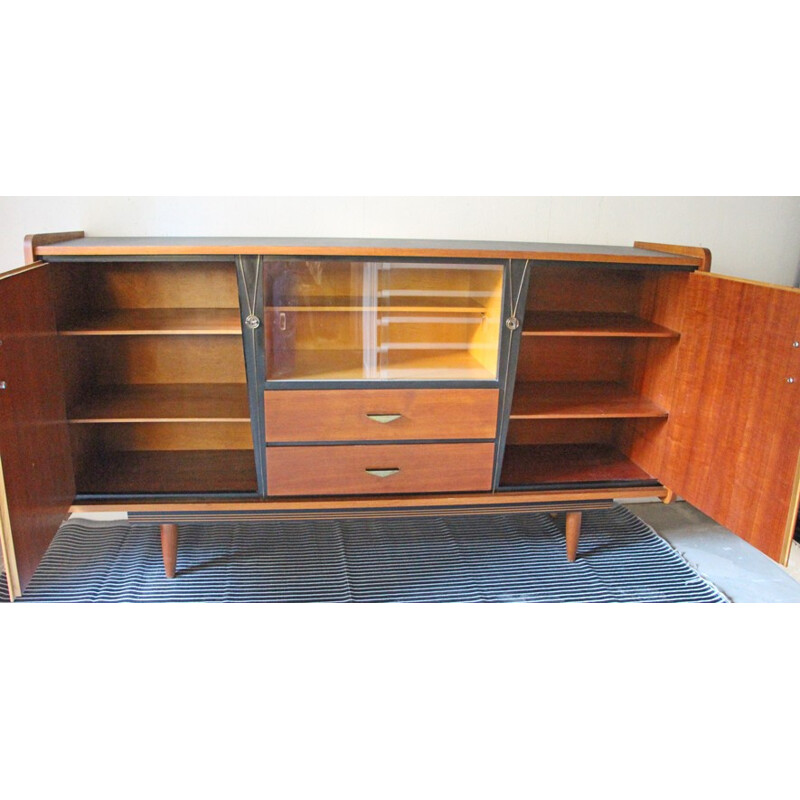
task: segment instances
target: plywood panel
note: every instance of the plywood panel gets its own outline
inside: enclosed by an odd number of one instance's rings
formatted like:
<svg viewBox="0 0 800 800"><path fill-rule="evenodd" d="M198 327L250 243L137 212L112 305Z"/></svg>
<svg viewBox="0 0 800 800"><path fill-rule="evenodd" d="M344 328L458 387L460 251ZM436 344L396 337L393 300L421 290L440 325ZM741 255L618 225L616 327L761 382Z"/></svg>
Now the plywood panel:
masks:
<svg viewBox="0 0 800 800"><path fill-rule="evenodd" d="M669 422L666 461L660 478L669 488L773 558L785 563L797 506L797 472L800 449L800 347L792 346L800 340L800 291L698 273L691 276L676 383L675 400Z"/></svg>

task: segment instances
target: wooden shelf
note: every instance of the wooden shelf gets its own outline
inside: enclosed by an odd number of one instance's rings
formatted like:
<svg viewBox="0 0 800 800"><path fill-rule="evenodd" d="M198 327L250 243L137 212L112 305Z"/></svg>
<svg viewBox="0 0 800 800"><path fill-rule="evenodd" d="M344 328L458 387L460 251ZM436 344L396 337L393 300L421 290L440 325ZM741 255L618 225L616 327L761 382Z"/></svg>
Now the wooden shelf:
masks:
<svg viewBox="0 0 800 800"><path fill-rule="evenodd" d="M172 451L127 451L105 452L95 461L87 463L76 477L77 493L82 494L145 494L247 492L257 491L253 450L176 450Z"/></svg>
<svg viewBox="0 0 800 800"><path fill-rule="evenodd" d="M133 384L120 386L98 386L91 396L82 399L69 413L69 422L80 423L153 422L230 422L234 421L249 422L250 418L246 384Z"/></svg>
<svg viewBox="0 0 800 800"><path fill-rule="evenodd" d="M285 302L268 307L268 310L280 312L352 312L375 311L438 313L461 313L480 314L486 311L485 307L475 300L461 297L454 298L444 297L418 297L410 298L406 296L381 298L378 304L356 303L352 296L292 297Z"/></svg>
<svg viewBox="0 0 800 800"><path fill-rule="evenodd" d="M667 417L667 412L649 400L636 394L625 386L617 383L595 382L533 382L519 384L515 387L510 419L554 419Z"/></svg>
<svg viewBox="0 0 800 800"><path fill-rule="evenodd" d="M629 314L577 312L546 312L532 311L527 314L523 330L523 336L575 336L610 337L678 338L680 334L675 331Z"/></svg>
<svg viewBox="0 0 800 800"><path fill-rule="evenodd" d="M500 483L501 488L518 487L531 487L552 484L584 484L630 482L657 484L656 480L632 462L613 446L601 444L560 444L556 445L513 445L506 447Z"/></svg>
<svg viewBox="0 0 800 800"><path fill-rule="evenodd" d="M59 332L61 335L76 336L137 335L205 335L210 334L241 335L241 323L238 309L176 308L159 308L157 309L119 309L100 312L75 322L64 325Z"/></svg>
<svg viewBox="0 0 800 800"><path fill-rule="evenodd" d="M430 349L426 350L392 350L389 366L375 368L374 374L364 367L362 350L295 350L295 360L290 374L275 376L273 372L268 375L268 380L319 380L323 381L342 380L496 380L496 375L468 353L461 350Z"/></svg>

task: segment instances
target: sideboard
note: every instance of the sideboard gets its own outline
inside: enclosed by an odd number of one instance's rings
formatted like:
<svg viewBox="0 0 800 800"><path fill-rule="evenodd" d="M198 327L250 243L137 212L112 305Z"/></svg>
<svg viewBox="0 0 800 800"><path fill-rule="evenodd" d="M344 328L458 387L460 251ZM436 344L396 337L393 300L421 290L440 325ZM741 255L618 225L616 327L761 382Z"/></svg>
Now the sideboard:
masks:
<svg viewBox="0 0 800 800"><path fill-rule="evenodd" d="M787 561L800 491L800 290L714 275L704 248L636 242L633 247L488 242L238 238L94 238L71 232L27 236L24 267L0 275L0 535L10 597L20 597L61 522L70 512L119 511L160 522L166 575L174 576L181 518L199 515L429 514L459 511L564 512L567 559L576 559L582 512L624 498L681 496L779 562Z"/></svg>

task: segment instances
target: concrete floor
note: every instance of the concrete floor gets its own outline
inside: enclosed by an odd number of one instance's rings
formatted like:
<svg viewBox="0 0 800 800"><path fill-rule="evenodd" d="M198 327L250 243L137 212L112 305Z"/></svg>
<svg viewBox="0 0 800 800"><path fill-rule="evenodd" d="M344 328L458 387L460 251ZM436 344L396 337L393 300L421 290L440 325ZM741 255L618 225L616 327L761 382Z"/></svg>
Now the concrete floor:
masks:
<svg viewBox="0 0 800 800"><path fill-rule="evenodd" d="M788 569L781 566L729 531L716 523L686 502L678 502L668 505L658 502L624 503L628 508L648 524L665 539L702 575L720 589L731 601L739 603L800 602L800 546L795 542L793 546Z"/></svg>

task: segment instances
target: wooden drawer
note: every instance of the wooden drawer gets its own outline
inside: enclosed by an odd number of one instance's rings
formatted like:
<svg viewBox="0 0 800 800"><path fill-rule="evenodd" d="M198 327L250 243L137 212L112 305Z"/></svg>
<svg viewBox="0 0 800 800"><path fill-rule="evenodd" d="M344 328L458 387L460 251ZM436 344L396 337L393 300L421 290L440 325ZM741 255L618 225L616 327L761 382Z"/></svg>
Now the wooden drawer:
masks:
<svg viewBox="0 0 800 800"><path fill-rule="evenodd" d="M272 496L414 493L435 492L478 491L491 490L494 443L473 444L365 445L270 447L267 451L267 472L268 494Z"/></svg>
<svg viewBox="0 0 800 800"><path fill-rule="evenodd" d="M271 391L265 393L266 422L266 438L268 442L374 441L444 439L495 439L499 391L495 389L344 389L340 390L301 390Z"/></svg>

